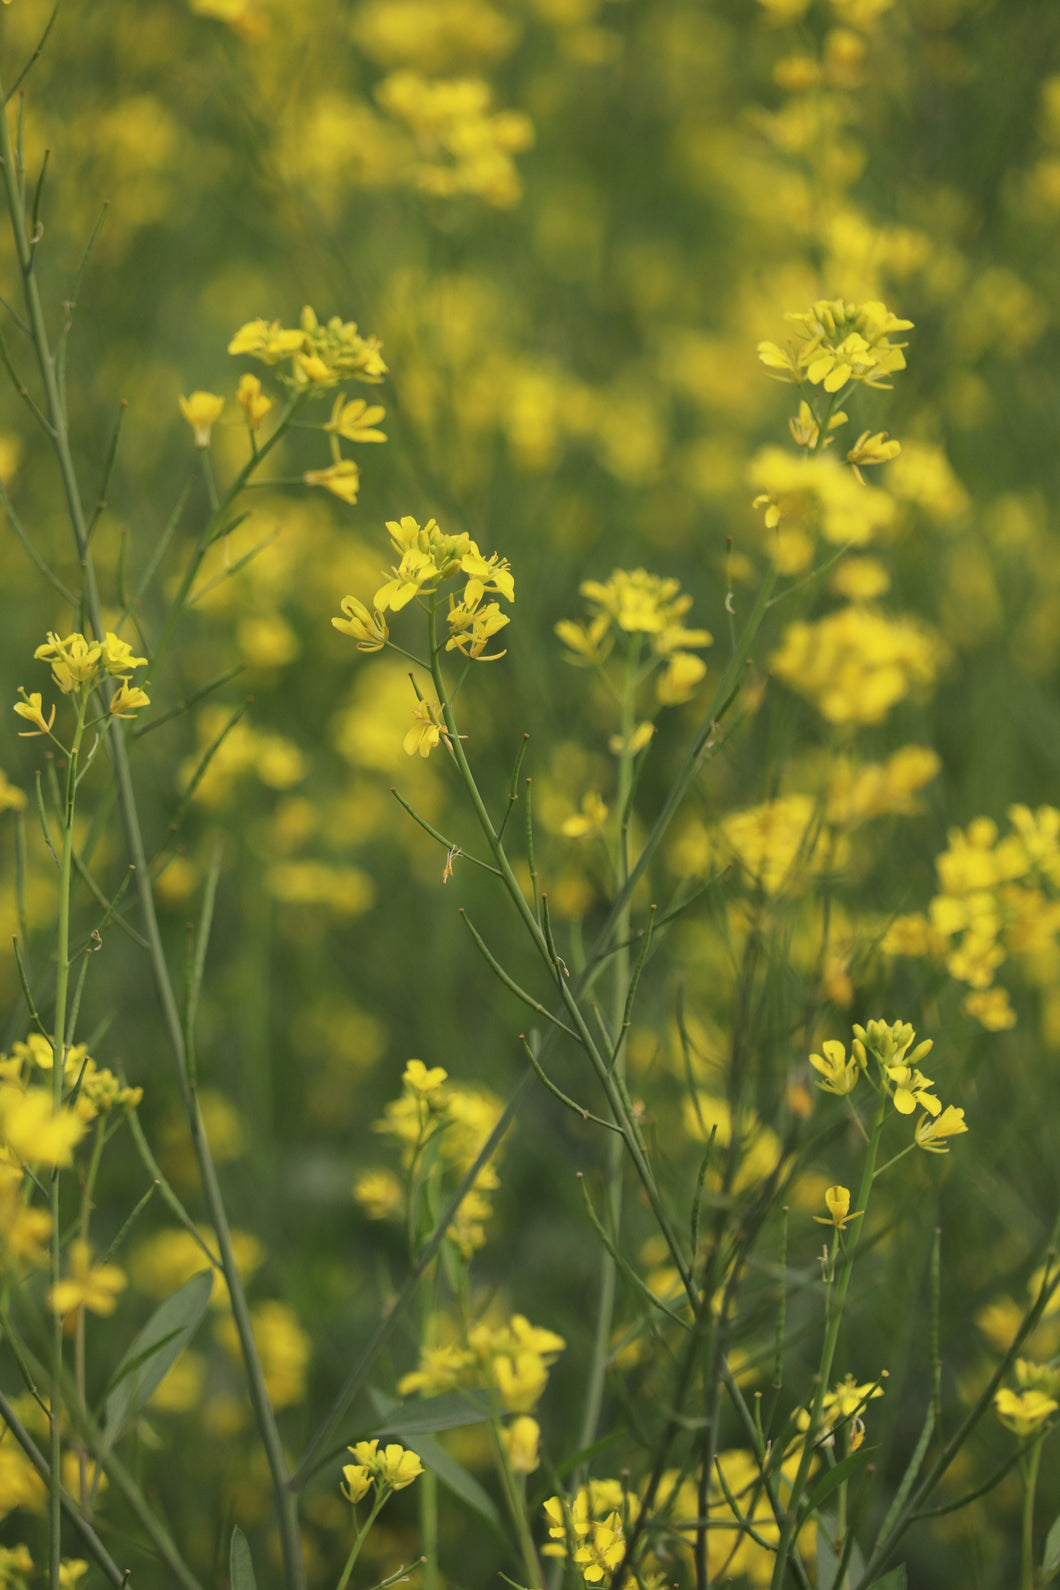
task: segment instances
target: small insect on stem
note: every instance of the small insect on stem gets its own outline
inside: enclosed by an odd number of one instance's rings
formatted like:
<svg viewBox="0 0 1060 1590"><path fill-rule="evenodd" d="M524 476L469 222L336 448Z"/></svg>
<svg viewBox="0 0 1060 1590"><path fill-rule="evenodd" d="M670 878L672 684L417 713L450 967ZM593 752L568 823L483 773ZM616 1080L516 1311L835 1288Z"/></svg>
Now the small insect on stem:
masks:
<svg viewBox="0 0 1060 1590"><path fill-rule="evenodd" d="M463 853L460 847L454 845L448 850L444 867L442 880L443 884L449 881L453 873L453 864Z"/></svg>

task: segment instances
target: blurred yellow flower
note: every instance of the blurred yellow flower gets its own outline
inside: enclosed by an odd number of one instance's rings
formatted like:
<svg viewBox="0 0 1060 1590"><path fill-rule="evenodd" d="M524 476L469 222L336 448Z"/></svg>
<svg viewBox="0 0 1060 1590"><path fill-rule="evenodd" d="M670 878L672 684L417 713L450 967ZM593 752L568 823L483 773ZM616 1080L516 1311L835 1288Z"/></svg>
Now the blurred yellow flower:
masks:
<svg viewBox="0 0 1060 1590"><path fill-rule="evenodd" d="M997 1416L1006 1427L1022 1438L1033 1435L1060 1406L1055 1399L1039 1389L1028 1389L1018 1392L1003 1387L995 1394L994 1405Z"/></svg>
<svg viewBox="0 0 1060 1590"><path fill-rule="evenodd" d="M95 1265L92 1261L92 1249L87 1242L79 1239L72 1242L69 1250L67 1278L52 1288L49 1294L50 1307L58 1314L66 1315L75 1310L85 1308L99 1315L106 1316L113 1312L119 1295L127 1287L127 1279L122 1269L110 1264Z"/></svg>
<svg viewBox="0 0 1060 1590"><path fill-rule="evenodd" d="M305 484L325 489L350 505L356 504L359 489L360 471L357 463L347 459L341 459L324 469L304 472L303 479Z"/></svg>
<svg viewBox="0 0 1060 1590"><path fill-rule="evenodd" d="M195 390L189 398L180 395L179 402L182 413L193 430L196 447L200 449L209 448L212 427L220 418L225 405L225 397L201 390Z"/></svg>
<svg viewBox="0 0 1060 1590"><path fill-rule="evenodd" d="M236 394L237 400L244 413L249 430L255 431L260 428L261 422L273 406L273 400L262 392L260 379L250 373L244 373L241 377Z"/></svg>

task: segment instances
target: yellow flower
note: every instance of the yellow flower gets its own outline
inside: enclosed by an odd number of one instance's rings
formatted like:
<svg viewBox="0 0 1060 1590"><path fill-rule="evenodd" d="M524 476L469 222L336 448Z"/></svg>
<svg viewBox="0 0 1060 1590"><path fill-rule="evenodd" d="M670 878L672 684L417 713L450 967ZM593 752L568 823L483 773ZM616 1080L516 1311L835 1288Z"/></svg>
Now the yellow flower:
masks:
<svg viewBox="0 0 1060 1590"><path fill-rule="evenodd" d="M375 1483L393 1490L407 1488L424 1470L417 1454L395 1443L389 1444L380 1453L378 1439L360 1441L348 1449L356 1460L356 1464L347 1466L343 1471L350 1488L346 1493L351 1501L358 1501L366 1492L370 1483Z"/></svg>
<svg viewBox="0 0 1060 1590"><path fill-rule="evenodd" d="M322 487L351 505L356 503L359 489L360 471L358 465L351 460L341 459L322 470L305 472L303 479L306 485Z"/></svg>
<svg viewBox="0 0 1060 1590"><path fill-rule="evenodd" d="M528 1415L519 1415L501 1435L512 1472L519 1474L530 1474L537 1470L540 1460L540 1428L536 1420Z"/></svg>
<svg viewBox="0 0 1060 1590"><path fill-rule="evenodd" d="M448 1074L443 1067L438 1066L427 1068L420 1059L410 1059L402 1075L403 1086L408 1092L424 1099L435 1100L448 1078Z"/></svg>
<svg viewBox="0 0 1060 1590"><path fill-rule="evenodd" d="M567 661L580 666L597 666L605 660L613 645L613 634L609 614L601 613L583 624L570 620L561 620L554 625L554 632L568 649Z"/></svg>
<svg viewBox="0 0 1060 1590"><path fill-rule="evenodd" d="M471 660L500 660L507 652L486 653L485 649L492 637L510 622L509 616L503 613L495 600L480 606L472 606L466 601L457 602L451 598L447 619L451 632L445 650L458 650Z"/></svg>
<svg viewBox="0 0 1060 1590"><path fill-rule="evenodd" d="M112 716L124 719L132 718L136 712L150 705L150 699L144 690L129 684L127 680L122 680L110 701L109 710Z"/></svg>
<svg viewBox="0 0 1060 1590"><path fill-rule="evenodd" d="M387 1219L399 1216L404 1212L405 1198L403 1185L392 1171L384 1169L362 1171L353 1186L353 1197L369 1219Z"/></svg>
<svg viewBox="0 0 1060 1590"><path fill-rule="evenodd" d="M861 1212L850 1213L851 1194L849 1189L840 1185L835 1185L827 1189L824 1196L826 1206L829 1212L827 1217L813 1216L815 1222L833 1226L840 1231L845 1230L849 1221L860 1218Z"/></svg>
<svg viewBox="0 0 1060 1590"><path fill-rule="evenodd" d="M579 813L570 816L563 822L561 831L564 837L573 838L583 838L597 836L603 832L608 814L608 808L597 791L591 791L583 797Z"/></svg>
<svg viewBox="0 0 1060 1590"><path fill-rule="evenodd" d="M413 710L414 723L404 737L403 746L406 753L411 756L417 754L426 759L431 752L447 735L441 715L440 708L432 707L426 700L419 700Z"/></svg>
<svg viewBox="0 0 1060 1590"><path fill-rule="evenodd" d="M125 1275L118 1267L110 1264L93 1265L91 1245L81 1240L74 1240L69 1251L69 1271L67 1279L58 1283L49 1294L49 1304L57 1314L66 1315L75 1310L84 1308L103 1316L111 1314L116 1306L118 1295L125 1289L127 1282Z"/></svg>
<svg viewBox="0 0 1060 1590"><path fill-rule="evenodd" d="M1037 1431L1060 1405L1055 1399L1039 1389L1027 1389L1018 1393L1004 1387L995 1394L994 1403L996 1415L1004 1425L1022 1438L1031 1435Z"/></svg>
<svg viewBox="0 0 1060 1590"><path fill-rule="evenodd" d="M51 663L53 681L64 694L70 694L83 685L95 683L103 646L98 642L89 640L78 631L62 639L54 632L48 632L46 642L34 650L34 658Z"/></svg>
<svg viewBox="0 0 1060 1590"><path fill-rule="evenodd" d="M895 1085L893 1099L895 1106L899 1113L906 1115L913 1113L918 1104L932 1116L939 1116L942 1107L938 1099L928 1091L934 1084L932 1080L925 1077L919 1070L903 1064L885 1066L886 1077Z"/></svg>
<svg viewBox="0 0 1060 1590"><path fill-rule="evenodd" d="M71 1111L66 1109L54 1110L50 1094L41 1088L31 1088L25 1092L16 1087L0 1086L0 1136L17 1158L27 1163L66 1168L73 1163L73 1149L85 1133L85 1124Z"/></svg>
<svg viewBox="0 0 1060 1590"><path fill-rule="evenodd" d="M182 413L194 432L195 444L198 449L209 448L212 426L220 419L226 401L223 396L200 390L195 390L188 399L182 395L179 400Z"/></svg>
<svg viewBox="0 0 1060 1590"><path fill-rule="evenodd" d="M359 1464L354 1465L345 1465L342 1470L343 1478L342 1491L353 1505L360 1501L371 1487L372 1477L367 1468Z"/></svg>
<svg viewBox="0 0 1060 1590"><path fill-rule="evenodd" d="M859 481L864 482L860 472L860 467L878 465L889 461L898 456L901 451L900 443L893 439L887 440L888 433L882 432L872 435L866 430L858 439L853 448L848 451L847 456Z"/></svg>
<svg viewBox="0 0 1060 1590"><path fill-rule="evenodd" d="M617 1511L609 1514L605 1521L593 1523L585 1542L575 1551L574 1560L580 1567L585 1583L596 1584L609 1577L625 1554L625 1542L620 1515Z"/></svg>
<svg viewBox="0 0 1060 1590"><path fill-rule="evenodd" d="M336 398L331 417L324 427L326 431L352 442L377 443L385 442L387 438L383 432L375 428L385 414L384 408L377 405L369 405L362 399L348 400L340 393Z"/></svg>
<svg viewBox="0 0 1060 1590"><path fill-rule="evenodd" d="M229 343L227 351L231 355L249 354L271 365L290 356L302 347L305 337L300 330L283 328L278 321L267 322L262 318L244 324Z"/></svg>
<svg viewBox="0 0 1060 1590"><path fill-rule="evenodd" d="M809 1056L810 1063L823 1079L817 1085L824 1091L843 1097L853 1091L861 1074L861 1067L855 1054L848 1059L844 1045L837 1040L825 1040L822 1044L823 1055L814 1053Z"/></svg>
<svg viewBox="0 0 1060 1590"><path fill-rule="evenodd" d="M19 737L34 737L39 734L46 734L50 732L55 720L56 708L53 704L49 717L45 720L42 708L42 694L38 692L27 694L23 691L24 699L14 705L14 709L17 714L38 726L31 731L20 731Z"/></svg>
<svg viewBox="0 0 1060 1590"><path fill-rule="evenodd" d="M332 626L355 639L359 651L368 653L380 650L387 644L389 633L385 615L379 611L370 609L352 595L346 595L340 604L344 617L331 619Z"/></svg>
<svg viewBox="0 0 1060 1590"><path fill-rule="evenodd" d="M656 698L661 706L679 705L690 700L707 672L706 663L691 652L681 650L671 653L665 670L656 683Z"/></svg>
<svg viewBox="0 0 1060 1590"><path fill-rule="evenodd" d="M11 783L4 772L0 768L0 813L6 810L20 811L25 808L26 800L25 792ZM38 710L40 701L38 696Z"/></svg>
<svg viewBox="0 0 1060 1590"><path fill-rule="evenodd" d="M968 1128L964 1121L964 1109L949 1106L936 1118L926 1115L922 1116L918 1122L915 1131L915 1141L918 1146L930 1152L945 1153L949 1151L946 1138L966 1132Z"/></svg>
<svg viewBox="0 0 1060 1590"><path fill-rule="evenodd" d="M273 400L262 392L260 380L250 373L244 373L241 377L236 394L237 400L244 413L248 427L252 431L258 430L264 417L273 406Z"/></svg>
<svg viewBox="0 0 1060 1590"><path fill-rule="evenodd" d="M388 1444L378 1460L378 1476L381 1481L396 1491L405 1488L423 1473L423 1464L416 1453L397 1444Z"/></svg>
<svg viewBox="0 0 1060 1590"><path fill-rule="evenodd" d="M502 1404L507 1411L527 1414L536 1406L547 1384L548 1370L545 1360L535 1351L528 1349L509 1356L501 1355L495 1358L492 1365L494 1382Z"/></svg>
<svg viewBox="0 0 1060 1590"><path fill-rule="evenodd" d="M148 659L134 655L130 644L122 640L112 632L107 631L100 646L100 661L106 673L112 677L121 677L136 668L147 666Z"/></svg>

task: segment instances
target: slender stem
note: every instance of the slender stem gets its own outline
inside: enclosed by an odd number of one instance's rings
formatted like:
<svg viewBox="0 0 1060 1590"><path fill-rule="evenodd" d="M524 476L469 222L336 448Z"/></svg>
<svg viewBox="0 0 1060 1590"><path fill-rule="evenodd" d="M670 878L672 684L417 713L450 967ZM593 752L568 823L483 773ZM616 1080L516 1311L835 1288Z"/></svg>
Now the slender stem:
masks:
<svg viewBox="0 0 1060 1590"><path fill-rule="evenodd" d="M52 1066L52 1106L57 1115L62 1108L65 1077L67 1008L69 984L70 914L74 848L74 818L76 799L78 759L84 724L86 702L79 696L77 723L67 762L62 855L61 859L56 944L56 976ZM61 1393L63 1366L63 1323L58 1309L51 1308L51 1383L49 1401L49 1590L59 1590L61 1559L62 1506L61 1495ZM60 1172L57 1165L52 1172L50 1184L50 1278L53 1291L60 1285L61 1272Z"/></svg>
<svg viewBox="0 0 1060 1590"><path fill-rule="evenodd" d="M1032 1446L1024 1466L1024 1492L1021 1522L1021 1567L1020 1590L1033 1590L1035 1582L1033 1538L1035 1501L1043 1437L1039 1436Z"/></svg>
<svg viewBox="0 0 1060 1590"><path fill-rule="evenodd" d="M108 1580L118 1590L124 1590L128 1577L115 1563L89 1522L81 1516L73 1498L59 1486L60 1501L68 1514L71 1522ZM4 1395L0 1392L0 1416L44 1483L51 1489L52 1483L52 1470L19 1419L15 1410Z"/></svg>
<svg viewBox="0 0 1060 1590"><path fill-rule="evenodd" d="M118 789L119 805L136 883L156 989L189 1123L209 1214L215 1228L247 1375L248 1388L273 1481L288 1590L304 1590L305 1578L297 1516L297 1504L253 1335L242 1281L233 1255L226 1212L196 1101L190 1092L180 1017L163 949L122 726L112 720L106 733ZM68 512L84 579L84 601L92 631L102 637L105 626L78 481L34 266L33 250L26 227L24 202L6 114L0 116L0 153L11 226L22 274L27 316L34 341ZM276 443L303 397L293 396L276 432L240 472L205 531L182 581L152 658L155 665L170 639L202 556L230 503L265 453ZM53 1528L50 1590L58 1590L58 1527ZM58 1422L53 1413L53 1450L58 1442ZM53 1495L52 1517L57 1517L59 1502ZM64 976L65 959L60 955L59 976Z"/></svg>
<svg viewBox="0 0 1060 1590"><path fill-rule="evenodd" d="M345 1590L363 1545L377 1516L391 1493L390 1487L380 1487L380 1491L365 1522L358 1530L336 1590Z"/></svg>
<svg viewBox="0 0 1060 1590"><path fill-rule="evenodd" d="M97 1120L90 1161L81 1200L80 1237L82 1242L87 1243L93 1195L104 1143L105 1117L101 1115ZM86 1407L86 1363L85 1359L86 1339L85 1307L77 1309L75 1328L75 1381L80 1407ZM77 1450L81 1506L87 1510L88 1493L87 1455L84 1442L79 1440Z"/></svg>
<svg viewBox="0 0 1060 1590"><path fill-rule="evenodd" d="M595 1439L601 1412L607 1364L609 1359L618 1269L609 1246L601 1246L596 1321L578 1444L580 1451L589 1448ZM621 742L615 803L616 826L613 859L617 893L621 896L629 875L629 807L632 791L633 755L630 744L634 730L639 646L632 645L626 657L619 732ZM623 1085L626 1073L625 1020L630 978L630 899L624 897L614 925L614 940L617 945L612 964L611 1030L614 1050L611 1063ZM617 1247L620 1236L624 1147L622 1137L613 1134L606 1145L607 1225L611 1242ZM572 1483L575 1492L581 1478L577 1472Z"/></svg>
<svg viewBox="0 0 1060 1590"><path fill-rule="evenodd" d="M614 1073L598 1046L550 946L546 932L526 900L477 785L462 745L441 669L440 650L436 635L436 610L433 598L428 613L432 677L447 731L446 740L509 895L528 932L538 953L548 968L618 1124L653 1213L693 1307L697 1300L690 1270L658 1188L621 1077ZM629 896L629 884L621 895Z"/></svg>
<svg viewBox="0 0 1060 1590"><path fill-rule="evenodd" d="M799 1507L811 1467L821 1426L824 1401L828 1391L856 1250L851 1248L844 1251L841 1265L828 1293L828 1309L825 1336L817 1376L816 1389L796 1474L792 1484L785 1521L780 1533L770 1590L782 1590L789 1556L800 1523ZM886 1119L889 1096L882 1089L878 1098L876 1118L865 1161L857 1201L862 1214L863 1230L883 1127Z"/></svg>
<svg viewBox="0 0 1060 1590"><path fill-rule="evenodd" d="M525 1497L512 1470L502 1437L499 1415L496 1410L488 1425L496 1468L501 1481L509 1511L517 1532L523 1567L530 1587L543 1583L542 1569L526 1517Z"/></svg>

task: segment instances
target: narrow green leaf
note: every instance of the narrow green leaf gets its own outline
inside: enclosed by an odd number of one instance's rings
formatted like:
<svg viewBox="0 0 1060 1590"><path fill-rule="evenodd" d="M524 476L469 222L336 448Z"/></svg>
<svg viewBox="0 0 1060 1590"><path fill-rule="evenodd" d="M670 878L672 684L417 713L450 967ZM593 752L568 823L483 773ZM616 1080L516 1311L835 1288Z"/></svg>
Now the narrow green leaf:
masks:
<svg viewBox="0 0 1060 1590"><path fill-rule="evenodd" d="M195 1333L207 1310L213 1285L212 1272L204 1271L194 1276L157 1308L141 1331L136 1336L112 1375L104 1407L104 1416L108 1445L112 1446L141 1410Z"/></svg>
<svg viewBox="0 0 1060 1590"><path fill-rule="evenodd" d="M907 1577L905 1564L901 1564L881 1578L874 1581L869 1590L907 1590Z"/></svg>
<svg viewBox="0 0 1060 1590"><path fill-rule="evenodd" d="M230 1550L230 1576L231 1590L257 1590L256 1581L250 1549L245 1534L238 1526L233 1529Z"/></svg>
<svg viewBox="0 0 1060 1590"><path fill-rule="evenodd" d="M370 1434L399 1436L429 1433L483 1422L490 1417L489 1399L483 1392L459 1391L411 1402L395 1402L373 1389L372 1398L382 1423Z"/></svg>
<svg viewBox="0 0 1060 1590"><path fill-rule="evenodd" d="M1048 1532L1045 1545L1042 1570L1043 1582L1056 1577L1060 1571L1060 1515L1053 1522Z"/></svg>
<svg viewBox="0 0 1060 1590"><path fill-rule="evenodd" d="M833 1542L822 1520L818 1525L816 1537L816 1590L837 1590L836 1582L838 1575L839 1561Z"/></svg>
<svg viewBox="0 0 1060 1590"><path fill-rule="evenodd" d="M839 1462L825 1473L808 1495L805 1508L812 1514L840 1484L847 1480L863 1466L877 1447L862 1447Z"/></svg>
<svg viewBox="0 0 1060 1590"><path fill-rule="evenodd" d="M429 1434L419 1433L406 1439L405 1443L454 1495L492 1527L501 1539L506 1539L505 1529L497 1509L489 1495L474 1477L460 1464Z"/></svg>
<svg viewBox="0 0 1060 1590"><path fill-rule="evenodd" d="M836 1519L830 1516L819 1521L817 1532L816 1565L817 1571L816 1582L817 1590L841 1590L838 1583L840 1562L833 1543L833 1532L836 1527ZM843 1575L843 1583L858 1581L864 1572L864 1559L857 1545L854 1541L851 1546L847 1568Z"/></svg>

